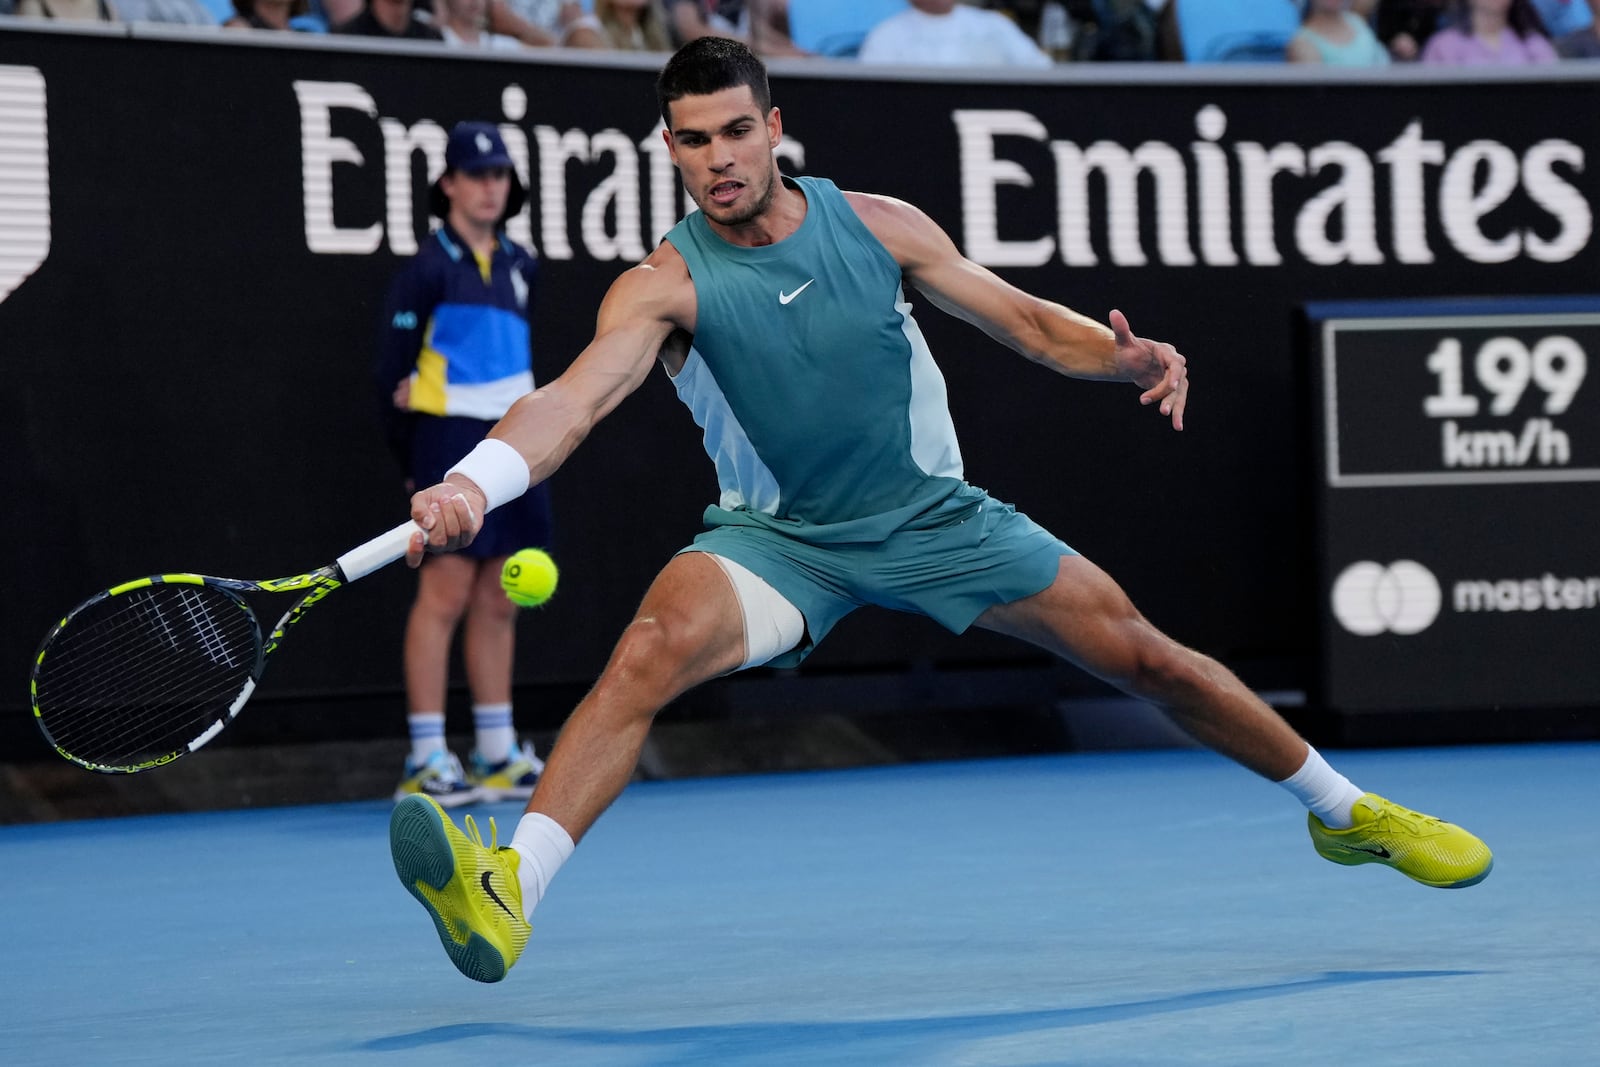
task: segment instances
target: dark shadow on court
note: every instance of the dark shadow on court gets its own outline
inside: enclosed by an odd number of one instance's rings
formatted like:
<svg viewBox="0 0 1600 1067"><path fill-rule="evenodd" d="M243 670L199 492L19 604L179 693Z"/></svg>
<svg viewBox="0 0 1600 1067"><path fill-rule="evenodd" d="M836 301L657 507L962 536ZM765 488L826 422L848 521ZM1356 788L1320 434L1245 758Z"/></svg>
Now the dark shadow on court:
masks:
<svg viewBox="0 0 1600 1067"><path fill-rule="evenodd" d="M513 1023L479 1023L452 1025L374 1039L355 1047L376 1052L391 1052L451 1044L483 1037L521 1037L532 1041L656 1049L652 1063L702 1064L736 1056L781 1052L790 1057L811 1052L819 1063L829 1059L829 1052L850 1049L853 1056L862 1056L873 1043L882 1044L881 1053L903 1052L921 1040L999 1036L1037 1030L1065 1029L1299 994L1350 984L1471 976L1488 973L1476 970L1410 970L1402 971L1338 971L1278 983L1205 990L1129 1002L1070 1008L936 1017L826 1022L737 1023L633 1030L543 1026Z"/></svg>

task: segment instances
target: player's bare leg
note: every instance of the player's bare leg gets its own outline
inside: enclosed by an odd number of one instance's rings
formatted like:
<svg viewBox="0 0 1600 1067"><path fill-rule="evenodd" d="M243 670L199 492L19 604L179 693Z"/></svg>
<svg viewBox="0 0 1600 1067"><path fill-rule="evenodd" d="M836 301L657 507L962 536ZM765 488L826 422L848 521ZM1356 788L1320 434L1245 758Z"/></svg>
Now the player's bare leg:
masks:
<svg viewBox="0 0 1600 1067"><path fill-rule="evenodd" d="M979 626L1029 641L1083 668L1126 692L1158 705L1196 740L1276 782L1287 778L1299 770L1307 755L1307 743L1270 707L1221 664L1172 640L1143 617L1118 585L1102 569L1081 556L1063 556L1055 583L1034 596L989 609L976 621Z"/></svg>
<svg viewBox="0 0 1600 1067"><path fill-rule="evenodd" d="M619 794L631 778L655 714L671 700L696 685L738 668L745 656L743 615L731 584L719 565L703 552L676 555L652 584L635 616L621 636L603 673L563 726L527 810L549 816L578 841Z"/></svg>
<svg viewBox="0 0 1600 1067"><path fill-rule="evenodd" d="M617 645L604 672L563 728L534 794L508 846L499 848L492 821L487 843L470 815L463 834L436 803L419 795L397 804L390 825L391 852L400 882L429 912L446 953L463 974L480 981L500 981L520 956L531 932L530 918L548 884L581 837L629 782L654 716L669 701L692 686L740 666L745 656L744 619L733 585L716 562L699 552L676 556L658 576Z"/></svg>
<svg viewBox="0 0 1600 1067"><path fill-rule="evenodd" d="M1461 828L1358 789L1336 771L1273 710L1221 664L1178 643L1156 629L1134 607L1120 587L1098 567L1081 557L1062 557L1053 585L1029 598L987 610L977 621L980 626L1027 640L1081 666L1128 693L1156 703L1189 734L1207 746L1285 787L1308 807L1308 827L1317 853L1344 866L1380 862L1425 885L1455 889L1482 882L1493 867L1492 854L1482 841Z"/></svg>

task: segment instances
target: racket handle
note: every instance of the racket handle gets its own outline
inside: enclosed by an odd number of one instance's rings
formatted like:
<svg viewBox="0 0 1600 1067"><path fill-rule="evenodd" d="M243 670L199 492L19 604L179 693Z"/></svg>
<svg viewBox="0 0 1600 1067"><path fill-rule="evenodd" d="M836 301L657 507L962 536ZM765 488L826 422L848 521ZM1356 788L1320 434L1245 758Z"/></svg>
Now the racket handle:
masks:
<svg viewBox="0 0 1600 1067"><path fill-rule="evenodd" d="M413 534L421 531L415 522L408 520L389 531L374 538L338 557L336 562L346 581L353 582L397 560L405 555Z"/></svg>

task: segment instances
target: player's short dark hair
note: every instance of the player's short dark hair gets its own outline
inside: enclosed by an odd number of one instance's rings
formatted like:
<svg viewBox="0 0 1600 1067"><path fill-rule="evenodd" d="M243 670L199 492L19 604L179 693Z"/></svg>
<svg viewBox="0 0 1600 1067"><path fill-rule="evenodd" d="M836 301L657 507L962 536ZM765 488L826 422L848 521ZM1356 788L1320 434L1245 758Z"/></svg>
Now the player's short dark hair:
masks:
<svg viewBox="0 0 1600 1067"><path fill-rule="evenodd" d="M674 54L662 70L657 81L657 96L662 119L670 129L671 121L668 112L670 103L688 95L705 95L742 85L749 88L763 116L771 109L771 97L766 68L760 59L743 43L726 37L706 36L688 42Z"/></svg>

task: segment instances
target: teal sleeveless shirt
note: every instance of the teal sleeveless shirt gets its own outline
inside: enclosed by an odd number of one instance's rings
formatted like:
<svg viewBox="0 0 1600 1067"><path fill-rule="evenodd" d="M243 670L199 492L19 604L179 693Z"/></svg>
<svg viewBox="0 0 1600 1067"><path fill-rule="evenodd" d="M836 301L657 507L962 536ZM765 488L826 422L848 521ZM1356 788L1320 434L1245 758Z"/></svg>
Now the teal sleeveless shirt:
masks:
<svg viewBox="0 0 1600 1067"><path fill-rule="evenodd" d="M822 178L785 179L806 196L807 214L796 232L772 245L751 248L731 244L714 233L700 211L693 212L665 236L686 262L697 296L697 326L691 350L673 385L704 433L705 448L717 467L720 503L706 511L707 525L759 525L812 542L880 541L915 522L965 485L944 382L904 296L900 266L861 221L838 188Z"/></svg>

